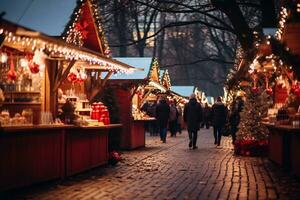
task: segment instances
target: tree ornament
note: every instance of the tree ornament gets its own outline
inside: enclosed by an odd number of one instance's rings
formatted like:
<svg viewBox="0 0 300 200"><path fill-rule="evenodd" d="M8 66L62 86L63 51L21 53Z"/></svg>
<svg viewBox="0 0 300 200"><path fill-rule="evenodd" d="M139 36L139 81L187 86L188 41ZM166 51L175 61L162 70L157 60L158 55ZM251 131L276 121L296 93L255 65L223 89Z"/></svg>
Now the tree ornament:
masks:
<svg viewBox="0 0 300 200"><path fill-rule="evenodd" d="M39 65L33 61L30 61L29 64L29 68L32 74L36 74L39 73L40 69L40 65Z"/></svg>
<svg viewBox="0 0 300 200"><path fill-rule="evenodd" d="M75 82L77 80L77 76L74 72L70 72L67 77L67 80L70 82Z"/></svg>
<svg viewBox="0 0 300 200"><path fill-rule="evenodd" d="M272 88L267 88L266 91L267 94L271 96L272 94L273 96L273 92Z"/></svg>
<svg viewBox="0 0 300 200"><path fill-rule="evenodd" d="M251 91L253 94L257 94L259 92L259 88L257 87L253 87L252 86Z"/></svg>
<svg viewBox="0 0 300 200"><path fill-rule="evenodd" d="M10 70L8 72L7 76L9 80L15 80L17 78L17 74L15 70L14 71L14 66L13 57L11 54L10 59Z"/></svg>

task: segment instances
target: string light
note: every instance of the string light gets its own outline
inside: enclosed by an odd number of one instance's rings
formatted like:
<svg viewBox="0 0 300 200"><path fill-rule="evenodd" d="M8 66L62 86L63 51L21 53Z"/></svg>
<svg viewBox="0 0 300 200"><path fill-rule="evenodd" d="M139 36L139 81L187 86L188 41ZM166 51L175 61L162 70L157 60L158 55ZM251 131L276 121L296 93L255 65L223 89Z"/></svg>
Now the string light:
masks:
<svg viewBox="0 0 300 200"><path fill-rule="evenodd" d="M276 31L275 36L278 40L281 40L282 38L283 31L285 27L285 24L289 15L288 12L287 8L283 7L281 7L280 15L279 26L278 30Z"/></svg>
<svg viewBox="0 0 300 200"><path fill-rule="evenodd" d="M90 64L94 63L96 65L100 65L100 67L106 70L124 73L132 73L132 69L126 67L109 60L104 59L99 56L80 50L76 50L76 49L58 44L54 42L49 42L39 38L30 38L26 36L20 36L16 35L11 32L5 31L0 26L0 31L4 31L5 39L5 44L7 45L11 44L12 45L22 46L24 48L31 47L32 51L36 49L42 49L47 52L51 55L57 55L57 54L61 57L63 57L68 60L79 60L89 62ZM1 53L1 61L5 62L5 54Z"/></svg>
<svg viewBox="0 0 300 200"><path fill-rule="evenodd" d="M84 5L88 4L87 6L91 5L91 11L92 16L95 21L95 24L98 30L99 37L101 41L104 56L111 58L111 52L104 32L102 28L102 26L100 14L100 9L98 5L97 1L94 0L81 0L77 6L78 10L74 12L74 19L68 30L66 32L65 36L62 38L66 40L66 42L74 44L79 46L83 46L84 44L84 39L83 34L76 26L80 21L81 17L83 13L82 9ZM88 1L91 3L89 5Z"/></svg>

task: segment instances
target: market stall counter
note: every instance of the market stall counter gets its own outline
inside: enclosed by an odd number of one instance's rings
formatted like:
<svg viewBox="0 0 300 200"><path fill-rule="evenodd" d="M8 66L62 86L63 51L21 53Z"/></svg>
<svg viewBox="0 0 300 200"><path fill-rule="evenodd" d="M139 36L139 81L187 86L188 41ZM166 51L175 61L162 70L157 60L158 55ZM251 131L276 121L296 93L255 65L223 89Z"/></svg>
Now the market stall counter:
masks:
<svg viewBox="0 0 300 200"><path fill-rule="evenodd" d="M136 119L132 121L132 134L130 144L132 149L141 147L145 147L145 139L146 141L145 134L145 122L156 120L155 118L150 118L146 119Z"/></svg>
<svg viewBox="0 0 300 200"><path fill-rule="evenodd" d="M277 125L269 123L264 123L268 128L270 133L269 140L269 158L273 161L281 166L285 169L291 169L296 176L300 177L300 158L298 154L300 151L300 127L294 127L290 125Z"/></svg>
<svg viewBox="0 0 300 200"><path fill-rule="evenodd" d="M58 179L62 179L67 176L108 163L108 133L110 129L121 127L121 124L112 124L95 127L81 127L70 125L41 125L10 127L0 127L0 154L1 158L0 165L0 191L25 186L44 181Z"/></svg>

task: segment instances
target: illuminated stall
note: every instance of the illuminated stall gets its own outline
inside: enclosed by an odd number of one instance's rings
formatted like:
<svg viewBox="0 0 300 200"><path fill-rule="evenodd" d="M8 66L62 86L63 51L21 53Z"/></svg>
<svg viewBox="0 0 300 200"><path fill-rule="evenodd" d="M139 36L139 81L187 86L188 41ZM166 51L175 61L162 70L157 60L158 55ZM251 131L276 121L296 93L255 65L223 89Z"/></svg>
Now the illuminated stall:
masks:
<svg viewBox="0 0 300 200"><path fill-rule="evenodd" d="M120 127L122 124L109 124L106 108L94 108L104 113L98 113L98 117L92 116L92 104L103 89L111 74L123 72L128 73L135 71L133 67L109 58L106 43L103 43L104 39L99 39L104 37L100 24L95 24L98 19L96 13L96 4L92 1L87 0L78 2L78 6L75 10L76 17L65 37L67 41L40 33L4 20L0 20L0 52L1 60L0 93L1 125L0 130L1 170L0 190L4 190L17 187L24 186L43 181L61 178L107 163L108 159L108 133L110 129ZM90 19L84 26L88 31L83 43L74 43L67 40L74 31L79 31L75 35L82 39L83 30L78 27L86 19ZM58 112L58 108L62 108L63 112ZM92 41L97 37L96 44Z"/></svg>

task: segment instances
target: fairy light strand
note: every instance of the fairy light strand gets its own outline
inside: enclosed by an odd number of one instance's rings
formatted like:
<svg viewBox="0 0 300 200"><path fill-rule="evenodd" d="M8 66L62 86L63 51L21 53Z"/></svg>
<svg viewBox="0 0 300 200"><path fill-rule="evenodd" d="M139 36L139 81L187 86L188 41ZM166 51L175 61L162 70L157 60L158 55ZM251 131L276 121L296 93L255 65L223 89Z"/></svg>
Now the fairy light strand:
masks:
<svg viewBox="0 0 300 200"><path fill-rule="evenodd" d="M99 65L99 68L103 68L106 70L113 71L116 73L132 73L133 70L118 64L101 59L100 57L86 52L58 44L54 42L49 42L39 38L32 38L25 36L19 36L0 27L0 34L5 34L5 44L11 44L21 46L25 49L30 47L33 52L36 48L37 49L48 52L50 56L58 55L68 60L78 60L85 61L91 64Z"/></svg>

